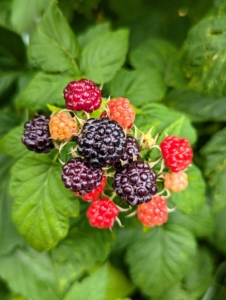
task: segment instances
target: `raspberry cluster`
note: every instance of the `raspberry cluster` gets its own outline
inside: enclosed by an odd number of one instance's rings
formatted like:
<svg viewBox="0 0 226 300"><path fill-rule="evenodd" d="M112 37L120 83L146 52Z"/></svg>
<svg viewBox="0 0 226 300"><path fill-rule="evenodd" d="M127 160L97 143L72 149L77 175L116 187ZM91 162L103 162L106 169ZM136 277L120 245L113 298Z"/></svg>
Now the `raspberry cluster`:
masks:
<svg viewBox="0 0 226 300"><path fill-rule="evenodd" d="M54 111L50 117L44 115L36 116L24 125L25 130L21 140L29 150L39 153L49 153L54 147L58 150L59 162L63 164L61 178L65 188L70 190L81 199L90 203L86 214L91 225L100 228L112 228L116 220L120 224L118 216L120 211L126 211L115 204L119 202L129 206L128 209L133 209L132 216L137 212L138 219L143 225L151 227L165 223L167 219L167 204L166 200L171 191L178 192L186 188L188 184L188 178L184 170L191 164L193 155L191 147L187 139L174 136L168 136L161 142L160 147L156 144L158 140L150 135L150 131L143 133L134 126L135 116L135 111L129 100L121 97L109 100L106 104L102 102L101 90L91 81L86 79L70 82L64 89L64 96L66 108ZM153 147L160 149L162 156L155 162L144 159L149 156L141 154L143 149L151 151ZM60 152L70 140L73 145L67 157L69 157L65 163L61 161ZM161 194L166 191L167 195L159 197L157 193L158 191L157 179L164 182L164 188ZM89 113L104 106L104 110L98 118L90 118ZM153 166L161 160L163 166L154 170ZM166 172L167 167L171 172Z"/></svg>

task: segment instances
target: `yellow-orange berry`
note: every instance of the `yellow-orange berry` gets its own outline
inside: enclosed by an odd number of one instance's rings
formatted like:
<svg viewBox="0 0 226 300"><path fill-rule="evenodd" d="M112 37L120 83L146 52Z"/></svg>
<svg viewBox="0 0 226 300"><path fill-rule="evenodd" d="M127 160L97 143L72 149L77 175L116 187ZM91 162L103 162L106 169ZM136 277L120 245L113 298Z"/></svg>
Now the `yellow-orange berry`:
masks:
<svg viewBox="0 0 226 300"><path fill-rule="evenodd" d="M76 134L78 130L76 121L72 118L70 114L66 112L60 112L50 117L49 127L51 138L54 140L65 141L69 141Z"/></svg>
<svg viewBox="0 0 226 300"><path fill-rule="evenodd" d="M164 186L171 191L176 192L174 193L179 192L183 190L187 187L188 183L188 177L186 173L181 171L180 172L172 173L165 173L164 176Z"/></svg>
<svg viewBox="0 0 226 300"><path fill-rule="evenodd" d="M130 103L130 102L128 99L119 97L121 98L119 98L113 99L108 102L108 107L110 112L109 117L111 120L115 120L119 125L126 129L131 126L135 119L135 111Z"/></svg>

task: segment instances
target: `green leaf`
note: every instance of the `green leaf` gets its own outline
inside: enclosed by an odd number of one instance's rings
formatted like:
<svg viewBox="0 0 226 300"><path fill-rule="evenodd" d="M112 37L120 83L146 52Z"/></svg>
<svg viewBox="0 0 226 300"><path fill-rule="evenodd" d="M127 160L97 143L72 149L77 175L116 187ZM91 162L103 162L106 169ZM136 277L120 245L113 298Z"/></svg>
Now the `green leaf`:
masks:
<svg viewBox="0 0 226 300"><path fill-rule="evenodd" d="M192 214L188 215L181 211L177 209L173 212L168 215L168 223L170 224L174 224L178 226L182 226L189 230L190 231L197 237L206 237L211 235L213 231L214 225L213 215L211 214L210 207L206 204L204 204L201 208L196 214Z"/></svg>
<svg viewBox="0 0 226 300"><path fill-rule="evenodd" d="M196 245L195 240L192 234L184 228L173 225L169 225L162 227L156 227L134 240L134 241L127 250L126 259L133 282L142 290L142 292L150 296L157 296L162 294L166 290L176 284L186 273L190 265L190 261L194 256L196 252Z"/></svg>
<svg viewBox="0 0 226 300"><path fill-rule="evenodd" d="M10 191L14 201L12 213L13 219L19 231L30 245L38 251L48 250L54 247L62 239L66 236L69 226L69 217L78 215L78 202L71 191L65 189L60 177L61 171L61 165L52 161L49 157L41 154L32 153L27 155L17 162L13 168L11 182Z"/></svg>
<svg viewBox="0 0 226 300"><path fill-rule="evenodd" d="M96 228L91 227L85 219L85 222L83 221L78 222L74 228L70 231L66 239L65 239L52 251L51 255L55 265L60 283L60 289L63 290L67 289L70 284L77 279L86 271L93 267L95 263L104 262L107 258L109 254L111 249L111 245L113 241L113 237L109 230L100 230Z"/></svg>
<svg viewBox="0 0 226 300"><path fill-rule="evenodd" d="M128 45L128 30L122 29L114 32L108 32L96 38L85 47L81 54L81 61L80 65L83 76L97 83L104 83L110 81L115 75L125 61Z"/></svg>
<svg viewBox="0 0 226 300"><path fill-rule="evenodd" d="M193 144L196 140L196 132L194 128L191 124L188 118L184 115L178 112L163 105L155 103L150 103L152 104L147 104L142 107L143 115L137 115L135 122L139 129L146 132L152 127L154 127L152 133L154 135L162 131L164 131L162 135L158 138L161 140L165 137L165 132L169 135L175 135L189 139L190 143Z"/></svg>
<svg viewBox="0 0 226 300"><path fill-rule="evenodd" d="M226 99L219 99L217 100L212 97L205 97L201 95L201 94L191 90L174 90L168 94L164 101L169 107L176 109L184 113L190 117L193 122L214 121L226 121Z"/></svg>
<svg viewBox="0 0 226 300"><path fill-rule="evenodd" d="M0 162L1 166L0 171L0 214L0 255L6 254L14 249L17 245L23 245L23 239L19 235L11 219L12 200L8 193L9 182L10 176L9 172L15 160L1 153L0 154Z"/></svg>
<svg viewBox="0 0 226 300"><path fill-rule="evenodd" d="M213 259L208 251L204 248L200 248L195 258L191 262L190 270L189 271L186 275L184 279L184 283L185 289L189 292L190 296L194 298L195 299L199 299L199 297L203 295L213 281L213 270L214 266L213 263Z"/></svg>
<svg viewBox="0 0 226 300"><path fill-rule="evenodd" d="M224 231L226 224L226 209L223 209L217 213L213 215L214 219L214 230L212 235L209 239L213 246L218 249L225 254L226 254L226 240L225 229Z"/></svg>
<svg viewBox="0 0 226 300"><path fill-rule="evenodd" d="M19 73L20 72L14 71L0 71L0 93L1 101L0 105L4 105L9 103L9 99L12 94L14 93L14 89L17 77L18 77Z"/></svg>
<svg viewBox="0 0 226 300"><path fill-rule="evenodd" d="M9 107L5 107L5 108L0 110L0 138L4 136L9 131L14 127L18 125L20 122L20 120L17 114Z"/></svg>
<svg viewBox="0 0 226 300"><path fill-rule="evenodd" d="M8 155L16 158L20 158L29 153L28 150L22 142L21 139L24 131L24 127L21 125L13 129L4 136L0 141L0 151Z"/></svg>
<svg viewBox="0 0 226 300"><path fill-rule="evenodd" d="M81 282L76 282L71 288L66 295L64 300L72 300L76 298L76 300L114 300L121 297L122 298L130 294L133 290L133 286L121 271L110 266L107 262L106 264L86 278Z"/></svg>
<svg viewBox="0 0 226 300"><path fill-rule="evenodd" d="M42 13L49 4L50 4L51 0L33 0L32 2L29 0L14 0L12 6L12 17L11 15L12 24L15 30L20 33L29 32L35 27L36 20L41 17ZM26 14L24 13L26 10Z"/></svg>
<svg viewBox="0 0 226 300"><path fill-rule="evenodd" d="M130 60L133 67L138 68L142 68L147 67L154 70L159 71L162 77L167 85L173 87L180 87L186 85L180 65L179 54L178 50L171 44L167 41L155 38L150 38L132 51L130 56Z"/></svg>
<svg viewBox="0 0 226 300"><path fill-rule="evenodd" d="M0 43L0 69L12 69L14 70L23 68L23 64L25 60L25 47L20 36L13 32L7 29L0 26L0 34L1 38Z"/></svg>
<svg viewBox="0 0 226 300"><path fill-rule="evenodd" d="M67 85L71 81L75 78L71 75L64 74L47 74L40 71L30 82L27 87L24 91L20 96L18 100L18 106L24 107L28 108L32 110L40 110L44 108L48 104L65 107L65 101L63 95L63 90Z"/></svg>
<svg viewBox="0 0 226 300"><path fill-rule="evenodd" d="M151 297L151 299L149 300L197 300L192 298L191 298L189 293L183 289L180 282L179 281L176 285L171 288L167 289L162 295L155 297Z"/></svg>
<svg viewBox="0 0 226 300"><path fill-rule="evenodd" d="M163 80L158 71L150 69L145 69L147 70L142 69L130 71L125 69L120 69L117 73L113 80L107 85L110 93L111 97L121 97L128 98L135 106L139 107L146 103L150 103L152 101L158 101L162 99L166 91L166 86Z"/></svg>
<svg viewBox="0 0 226 300"><path fill-rule="evenodd" d="M191 29L183 46L183 56L182 60L185 73L190 80L189 85L195 90L203 93L212 97L222 97L226 95L225 80L225 74L226 42L225 38L226 34L226 27L225 18L216 17L202 20L193 27Z"/></svg>
<svg viewBox="0 0 226 300"><path fill-rule="evenodd" d="M175 135L182 138L183 137L187 138L190 142L192 144L196 141L197 137L196 132L194 128L186 117L187 116L182 115L179 119L174 122L164 129L164 132L160 137L160 141L162 137L165 138L165 134L164 133L166 133L169 135Z"/></svg>
<svg viewBox="0 0 226 300"><path fill-rule="evenodd" d="M0 26L11 29L12 26L11 21L11 12L12 0L1 0L0 3Z"/></svg>
<svg viewBox="0 0 226 300"><path fill-rule="evenodd" d="M33 250L24 250L16 249L13 253L5 256L0 256L0 276L5 280L6 280L11 290L18 294L24 295L27 299L40 300L57 300L61 299L57 295L57 282L56 277L53 266L47 254L45 253L38 253Z"/></svg>
<svg viewBox="0 0 226 300"><path fill-rule="evenodd" d="M211 189L211 193L212 197L211 196L213 211L217 212L222 209L226 208L225 198L226 188L225 184L226 172L226 162L225 158L226 144L226 129L223 129L212 136L205 146L202 148L201 153L205 156L205 160L204 169L207 176L209 180L209 184Z"/></svg>
<svg viewBox="0 0 226 300"><path fill-rule="evenodd" d="M78 38L79 44L81 49L85 47L85 46L91 42L96 38L99 36L104 34L110 31L110 23L102 23L98 24L89 28L82 34L78 36Z"/></svg>
<svg viewBox="0 0 226 300"><path fill-rule="evenodd" d="M28 51L29 58L31 62L34 66L43 70L47 72L63 72L72 69L78 74L78 68L75 59L78 54L78 44L77 40L62 13L57 6L54 0L44 14L42 19L31 39Z"/></svg>
<svg viewBox="0 0 226 300"><path fill-rule="evenodd" d="M202 175L199 169L194 165L191 165L186 171L186 172L188 176L188 185L185 190L182 191L177 193L171 192L171 199L173 202L177 207L177 208L181 210L187 214L193 214L198 213L202 206L205 200L205 183L202 177Z"/></svg>

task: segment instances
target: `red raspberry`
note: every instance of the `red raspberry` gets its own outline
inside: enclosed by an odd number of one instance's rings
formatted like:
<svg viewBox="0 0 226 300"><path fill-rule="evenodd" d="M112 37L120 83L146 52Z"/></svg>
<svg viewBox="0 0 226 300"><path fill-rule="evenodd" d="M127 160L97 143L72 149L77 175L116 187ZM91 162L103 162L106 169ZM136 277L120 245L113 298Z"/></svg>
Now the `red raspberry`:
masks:
<svg viewBox="0 0 226 300"><path fill-rule="evenodd" d="M89 219L90 225L95 227L102 228L112 228L114 224L114 222L119 213L119 209L117 207L114 202L107 198L102 198L99 200L97 200L93 202L92 203L87 211L86 215Z"/></svg>
<svg viewBox="0 0 226 300"><path fill-rule="evenodd" d="M101 91L95 84L95 83L89 80L85 79L82 79L78 81L74 81L70 82L64 90L64 96L67 108L75 111L79 111L83 110L89 113L90 113L99 108L101 104Z"/></svg>
<svg viewBox="0 0 226 300"><path fill-rule="evenodd" d="M175 192L179 192L183 190L187 187L188 183L188 178L187 174L181 171L180 172L174 173L165 173L164 176L164 186L171 191Z"/></svg>
<svg viewBox="0 0 226 300"><path fill-rule="evenodd" d="M84 200L88 202L92 201L97 200L102 193L104 191L107 179L107 177L103 176L102 180L99 186L93 190L89 193L86 194L81 197ZM81 196L78 193L74 192L74 194L77 196Z"/></svg>
<svg viewBox="0 0 226 300"><path fill-rule="evenodd" d="M174 172L178 172L185 169L191 164L193 155L192 149L190 145L188 140L185 138L180 138L176 136L168 136L161 142L160 147L162 152L163 158L167 167Z"/></svg>
<svg viewBox="0 0 226 300"><path fill-rule="evenodd" d="M166 201L162 198L158 196L154 196L150 202L144 203L138 206L138 213L137 211L138 220L144 225L149 227L153 227L157 225L159 226L163 224L167 221L168 218L167 205Z"/></svg>
<svg viewBox="0 0 226 300"><path fill-rule="evenodd" d="M125 129L130 128L133 123L135 119L135 111L130 103L130 102L128 99L124 98L115 98L117 99L113 99L108 102L108 105L110 112L109 118L116 121L117 123Z"/></svg>
<svg viewBox="0 0 226 300"><path fill-rule="evenodd" d="M72 118L70 114L66 112L60 112L50 117L49 128L52 140L67 141L71 140L73 136L77 133L77 125L76 121Z"/></svg>

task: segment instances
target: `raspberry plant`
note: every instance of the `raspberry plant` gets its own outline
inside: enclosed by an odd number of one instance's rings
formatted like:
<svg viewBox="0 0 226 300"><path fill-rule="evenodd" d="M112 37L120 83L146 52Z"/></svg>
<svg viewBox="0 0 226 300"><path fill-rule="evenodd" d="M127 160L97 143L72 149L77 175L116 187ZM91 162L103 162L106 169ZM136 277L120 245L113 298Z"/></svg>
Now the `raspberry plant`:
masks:
<svg viewBox="0 0 226 300"><path fill-rule="evenodd" d="M143 1L39 0L21 0L0 2L0 164L0 299L64 300L81 299L103 300L130 299L152 300L201 299L225 299L225 266L226 240L224 231L226 216L225 187L225 109L225 50L226 6L224 0L172 1Z"/></svg>

